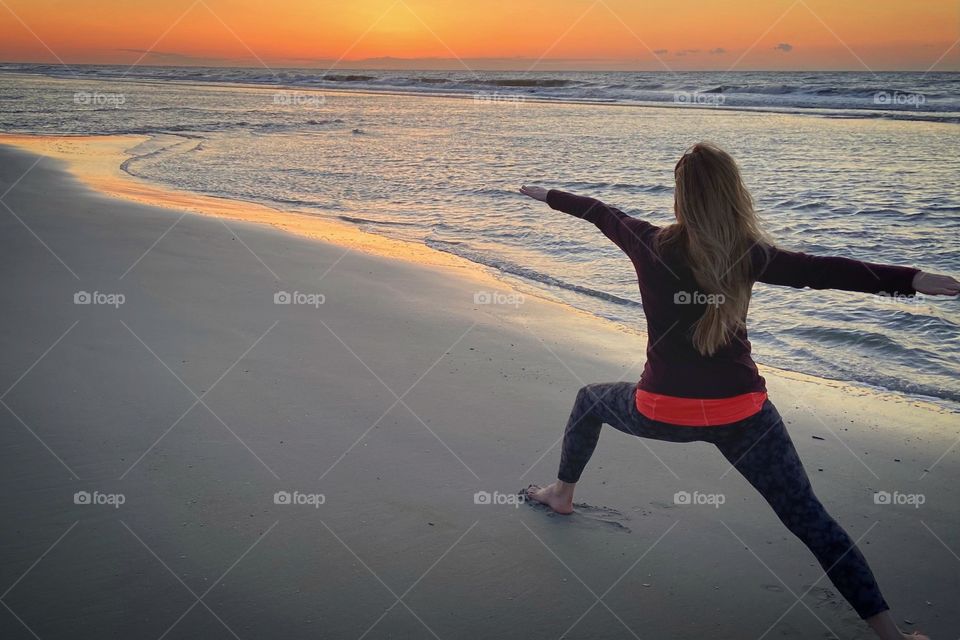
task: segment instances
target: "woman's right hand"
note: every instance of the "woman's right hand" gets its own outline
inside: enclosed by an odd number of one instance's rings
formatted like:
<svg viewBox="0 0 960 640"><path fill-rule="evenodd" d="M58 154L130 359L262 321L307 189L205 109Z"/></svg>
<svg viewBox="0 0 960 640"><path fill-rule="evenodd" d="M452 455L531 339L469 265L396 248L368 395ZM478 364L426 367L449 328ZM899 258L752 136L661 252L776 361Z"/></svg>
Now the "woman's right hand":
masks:
<svg viewBox="0 0 960 640"><path fill-rule="evenodd" d="M520 193L539 201L546 202L548 190L542 187L536 186L527 186L525 185L520 188Z"/></svg>
<svg viewBox="0 0 960 640"><path fill-rule="evenodd" d="M960 294L960 282L951 276L934 274L920 271L914 277L912 281L913 288L919 293L931 295L942 295L955 296Z"/></svg>

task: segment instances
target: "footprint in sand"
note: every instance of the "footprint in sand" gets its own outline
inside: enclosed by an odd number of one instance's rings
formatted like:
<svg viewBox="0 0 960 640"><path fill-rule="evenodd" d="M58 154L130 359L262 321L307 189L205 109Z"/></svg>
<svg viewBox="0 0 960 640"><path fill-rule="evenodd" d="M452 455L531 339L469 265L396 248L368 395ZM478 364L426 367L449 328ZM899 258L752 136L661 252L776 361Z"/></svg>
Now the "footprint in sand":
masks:
<svg viewBox="0 0 960 640"><path fill-rule="evenodd" d="M584 503L574 503L575 514L579 515L588 520L629 533L632 530L624 523L630 518L618 510L604 506L595 506Z"/></svg>
<svg viewBox="0 0 960 640"><path fill-rule="evenodd" d="M561 515L554 512L547 506L532 500L526 500L526 504L532 508L545 513L550 517L561 519L572 524L594 528L613 529L628 533L632 530L625 524L630 518L618 510L604 506L596 506L583 503L574 503L574 513L570 515Z"/></svg>
<svg viewBox="0 0 960 640"><path fill-rule="evenodd" d="M827 588L816 586L808 586L804 585L804 590L808 592L806 598L810 600L814 601L814 607L827 606L832 606L840 604L836 593Z"/></svg>
<svg viewBox="0 0 960 640"><path fill-rule="evenodd" d="M673 509L678 505L664 502L660 501L651 501L650 505L651 504L656 507L664 509Z"/></svg>

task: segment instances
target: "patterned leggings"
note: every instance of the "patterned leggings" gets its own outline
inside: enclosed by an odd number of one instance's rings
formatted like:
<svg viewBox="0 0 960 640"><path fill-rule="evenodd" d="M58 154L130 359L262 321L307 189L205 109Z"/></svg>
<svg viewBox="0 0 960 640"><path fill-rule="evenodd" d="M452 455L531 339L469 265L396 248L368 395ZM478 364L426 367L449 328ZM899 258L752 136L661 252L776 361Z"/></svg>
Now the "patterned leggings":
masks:
<svg viewBox="0 0 960 640"><path fill-rule="evenodd" d="M826 511L814 494L809 480L781 418L773 404L768 400L757 414L734 424L708 427L679 426L651 420L640 414L635 406L635 383L589 384L580 390L566 427L558 477L561 481L573 483L578 481L597 444L604 423L630 435L673 442L705 441L714 444L726 458L766 500L786 527L811 550L832 582L861 618L867 618L889 609L863 556L845 531Z"/></svg>

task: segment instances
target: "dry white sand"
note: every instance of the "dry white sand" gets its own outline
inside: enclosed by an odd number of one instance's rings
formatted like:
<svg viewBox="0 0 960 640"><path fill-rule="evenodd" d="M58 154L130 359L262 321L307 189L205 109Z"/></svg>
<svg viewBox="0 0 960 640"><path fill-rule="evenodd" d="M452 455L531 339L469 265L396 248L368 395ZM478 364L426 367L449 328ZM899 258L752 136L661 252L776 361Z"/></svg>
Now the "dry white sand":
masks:
<svg viewBox="0 0 960 640"><path fill-rule="evenodd" d="M475 503L476 491L510 495L528 484L554 478L562 429L577 388L588 382L638 378L643 358L642 340L606 323L527 296L519 306L475 304L475 293L511 290L461 266L435 263L411 249L415 261L374 254L374 239L354 250L253 224L127 202L92 192L54 161L7 148L0 152L0 294L0 425L0 509L0 637L7 638L558 638L756 638L869 637L805 548L786 531L767 506L710 445L645 442L608 429L581 483L579 514L554 517L535 507ZM768 384L824 504L861 545L897 617L938 638L956 637L960 588L957 416L925 403L764 368ZM677 491L724 494L722 507L675 505ZM875 504L876 490L924 496L920 507ZM324 295L319 306L274 304L279 291ZM77 291L108 295L123 294L123 305L73 303ZM324 496L324 504L275 504L276 491ZM122 495L123 505L73 504L76 491L108 502Z"/></svg>

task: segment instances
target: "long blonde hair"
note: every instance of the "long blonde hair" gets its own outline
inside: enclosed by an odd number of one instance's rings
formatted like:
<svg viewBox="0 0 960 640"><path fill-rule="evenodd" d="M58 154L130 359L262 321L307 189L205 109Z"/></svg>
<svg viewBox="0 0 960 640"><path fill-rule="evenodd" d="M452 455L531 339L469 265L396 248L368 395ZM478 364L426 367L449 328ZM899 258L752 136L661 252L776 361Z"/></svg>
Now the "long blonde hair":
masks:
<svg viewBox="0 0 960 640"><path fill-rule="evenodd" d="M697 283L713 301L695 325L692 338L695 347L702 355L711 356L732 339L734 333L744 328L754 277L751 253L755 245L767 246L769 242L759 223L754 207L753 199L742 179L738 166L732 156L714 144L702 142L695 145L681 157L675 168L675 213L678 223L664 228L657 238L658 248L677 247L684 254Z"/></svg>

